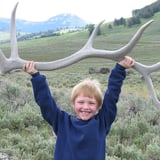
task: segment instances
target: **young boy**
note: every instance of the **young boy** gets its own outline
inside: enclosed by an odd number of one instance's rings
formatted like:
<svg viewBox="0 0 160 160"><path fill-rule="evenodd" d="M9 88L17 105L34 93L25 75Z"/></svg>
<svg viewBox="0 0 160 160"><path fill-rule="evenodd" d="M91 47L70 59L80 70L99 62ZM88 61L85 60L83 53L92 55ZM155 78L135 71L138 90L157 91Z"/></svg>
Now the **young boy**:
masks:
<svg viewBox="0 0 160 160"><path fill-rule="evenodd" d="M41 75L39 71L35 67L35 63L32 61L27 62L23 67L24 71L32 75L31 82L32 80L33 89L35 100L40 107L43 118L51 125L57 137L54 155L54 160L105 160L106 137L110 130L112 124L115 119L117 111L116 104L118 100L122 85L126 75L125 69L134 66L134 61L130 56L125 56L121 61L117 63L115 67L113 68L108 81L108 88L103 99L102 94L99 84L96 80L91 80L87 79L82 81L73 88L71 98L71 104L75 112L76 116L71 115L60 109L52 96L44 75Z"/></svg>

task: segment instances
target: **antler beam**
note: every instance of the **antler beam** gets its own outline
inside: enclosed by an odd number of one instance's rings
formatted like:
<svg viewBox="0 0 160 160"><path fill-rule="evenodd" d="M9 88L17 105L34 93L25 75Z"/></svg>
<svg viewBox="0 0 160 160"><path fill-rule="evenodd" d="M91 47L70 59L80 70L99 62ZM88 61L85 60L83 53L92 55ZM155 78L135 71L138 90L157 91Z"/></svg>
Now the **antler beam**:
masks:
<svg viewBox="0 0 160 160"><path fill-rule="evenodd" d="M83 59L92 57L99 58L104 58L109 59L114 61L118 61L119 60L129 53L135 46L142 35L144 31L153 21L154 20L150 20L139 28L139 29L132 38L126 45L119 49L113 51L97 49L93 48L93 41L95 37L100 26L104 21L100 22L95 28L87 42L80 50L65 58L54 61L48 62L36 62L36 68L39 70L48 70L46 71L59 69L73 64ZM11 71L18 69L22 69L23 66L27 61L19 57L18 50L16 34L15 19L16 11L18 4L17 2L12 12L11 19L11 28L10 32L11 38L11 54L10 58L6 58L2 51L0 49L0 72L1 74L5 74ZM139 72L141 74L142 74L146 82L151 95L153 101L158 109L160 109L160 103L155 93L152 81L150 75L150 73L159 69L160 67L160 62L154 65L150 66L146 66L140 63L136 62L135 61L135 65L133 68Z"/></svg>

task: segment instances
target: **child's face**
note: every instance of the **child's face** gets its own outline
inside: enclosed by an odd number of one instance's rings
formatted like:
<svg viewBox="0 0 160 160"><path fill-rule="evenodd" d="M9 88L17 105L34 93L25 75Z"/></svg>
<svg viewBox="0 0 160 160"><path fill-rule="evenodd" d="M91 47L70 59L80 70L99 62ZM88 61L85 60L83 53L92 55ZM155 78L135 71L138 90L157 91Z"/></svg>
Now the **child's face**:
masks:
<svg viewBox="0 0 160 160"><path fill-rule="evenodd" d="M77 117L83 120L88 120L94 116L97 112L98 108L98 104L95 98L92 98L81 95L80 95L78 96L77 96L74 102L73 104L72 102L72 105L75 111Z"/></svg>

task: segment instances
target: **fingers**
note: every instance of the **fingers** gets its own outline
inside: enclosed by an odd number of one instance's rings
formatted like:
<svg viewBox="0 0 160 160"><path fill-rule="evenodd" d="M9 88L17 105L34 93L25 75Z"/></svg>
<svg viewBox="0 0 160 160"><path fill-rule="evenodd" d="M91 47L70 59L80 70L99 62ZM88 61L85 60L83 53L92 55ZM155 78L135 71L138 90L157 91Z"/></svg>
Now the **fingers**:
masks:
<svg viewBox="0 0 160 160"><path fill-rule="evenodd" d="M134 66L135 62L134 58L133 60L132 58L130 64L132 66Z"/></svg>
<svg viewBox="0 0 160 160"><path fill-rule="evenodd" d="M34 63L33 61L28 61L27 63L23 65L23 70L27 71L28 70L32 68Z"/></svg>
<svg viewBox="0 0 160 160"><path fill-rule="evenodd" d="M35 67L35 62L33 61L28 61L27 63L23 65L23 70L28 73L31 74L33 74L37 72L37 71Z"/></svg>
<svg viewBox="0 0 160 160"><path fill-rule="evenodd" d="M126 56L125 58L125 62L128 67L130 67L134 65L135 61L132 57Z"/></svg>
<svg viewBox="0 0 160 160"><path fill-rule="evenodd" d="M130 68L130 67L134 66L135 62L135 61L132 57L126 56L118 63L121 65L126 68Z"/></svg>

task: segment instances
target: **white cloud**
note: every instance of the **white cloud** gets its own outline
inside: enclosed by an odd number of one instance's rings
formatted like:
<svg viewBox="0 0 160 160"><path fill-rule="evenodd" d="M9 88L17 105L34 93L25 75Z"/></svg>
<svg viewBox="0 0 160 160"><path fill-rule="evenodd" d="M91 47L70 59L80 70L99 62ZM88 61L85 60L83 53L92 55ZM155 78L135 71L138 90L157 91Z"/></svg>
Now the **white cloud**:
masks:
<svg viewBox="0 0 160 160"><path fill-rule="evenodd" d="M0 0L0 17L10 18L13 8L17 2L19 2L18 9L17 7L16 17L22 19L23 19L31 21L44 21L58 14L63 13L72 13L77 15L86 20L96 23L100 22L102 20L111 21L115 19L115 18L119 18L123 17L126 18L131 16L132 10L136 9L141 8L152 3L156 1L157 0L93 0L41 0L18 0L20 1L14 0Z"/></svg>

